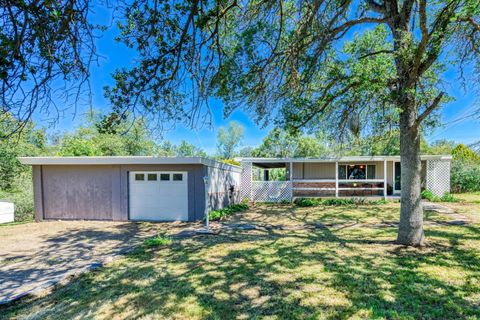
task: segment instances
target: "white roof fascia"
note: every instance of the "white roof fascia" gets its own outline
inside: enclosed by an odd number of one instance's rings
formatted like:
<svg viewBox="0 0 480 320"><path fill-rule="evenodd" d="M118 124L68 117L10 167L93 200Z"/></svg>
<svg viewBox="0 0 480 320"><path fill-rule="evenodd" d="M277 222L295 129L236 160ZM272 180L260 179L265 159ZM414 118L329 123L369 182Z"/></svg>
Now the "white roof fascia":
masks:
<svg viewBox="0 0 480 320"><path fill-rule="evenodd" d="M18 158L21 163L27 165L118 165L141 164L200 164L212 167L237 171L241 170L240 167L201 157L165 157L143 156L97 156L93 157L85 156L79 157L20 157Z"/></svg>
<svg viewBox="0 0 480 320"><path fill-rule="evenodd" d="M236 158L237 161L242 162L269 163L284 162L347 162L370 161L399 161L401 156L346 156L344 157L318 158L254 158L250 157L246 158ZM453 156L449 155L421 155L421 160L451 160Z"/></svg>

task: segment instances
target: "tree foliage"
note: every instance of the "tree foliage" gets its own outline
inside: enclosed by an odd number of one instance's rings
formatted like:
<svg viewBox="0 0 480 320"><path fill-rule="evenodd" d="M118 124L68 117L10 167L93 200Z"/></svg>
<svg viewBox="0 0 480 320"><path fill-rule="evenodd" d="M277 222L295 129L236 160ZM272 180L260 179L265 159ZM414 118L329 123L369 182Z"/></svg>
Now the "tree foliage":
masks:
<svg viewBox="0 0 480 320"><path fill-rule="evenodd" d="M91 9L91 2L86 0L45 1L13 1L1 0L0 8L0 123L12 115L19 120L14 127L4 128L4 133L11 134L25 127L35 112L47 114L54 119L59 116L59 108L64 109L66 103L77 103L87 88L90 64L95 59L94 34L95 27L87 20ZM61 107L57 105L58 100L62 103Z"/></svg>
<svg viewBox="0 0 480 320"><path fill-rule="evenodd" d="M237 148L242 144L242 140L244 136L244 127L239 123L235 121L230 121L226 127L219 127L217 135L217 148L218 156L223 159L231 159L236 156Z"/></svg>

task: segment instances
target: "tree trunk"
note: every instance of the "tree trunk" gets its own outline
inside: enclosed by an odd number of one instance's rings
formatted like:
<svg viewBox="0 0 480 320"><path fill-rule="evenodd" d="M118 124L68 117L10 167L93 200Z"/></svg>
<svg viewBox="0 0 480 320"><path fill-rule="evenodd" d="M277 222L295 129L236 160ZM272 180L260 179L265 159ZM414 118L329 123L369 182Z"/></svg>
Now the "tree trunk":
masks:
<svg viewBox="0 0 480 320"><path fill-rule="evenodd" d="M401 206L400 221L397 240L399 244L418 246L424 245L423 219L423 209L421 201L421 171L420 148L420 138L418 126L416 124L417 112L414 101L407 101L403 100L402 112L400 116L400 148L401 170Z"/></svg>

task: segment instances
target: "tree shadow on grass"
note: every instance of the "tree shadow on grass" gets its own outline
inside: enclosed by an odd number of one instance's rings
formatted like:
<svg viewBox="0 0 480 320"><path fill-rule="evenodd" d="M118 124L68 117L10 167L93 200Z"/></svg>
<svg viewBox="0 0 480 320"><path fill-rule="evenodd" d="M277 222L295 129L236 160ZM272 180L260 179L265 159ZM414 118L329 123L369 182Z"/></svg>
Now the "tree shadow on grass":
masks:
<svg viewBox="0 0 480 320"><path fill-rule="evenodd" d="M353 317L370 318L394 318L455 319L480 316L479 306L465 298L480 288L471 284L455 285L422 271L422 266L437 266L445 269L452 268L472 274L479 271L480 261L477 255L453 243L449 245L437 244L425 249L404 248L370 234L362 237L361 233L346 237L331 227L312 230L226 230L217 236L199 236L189 239L176 240L172 245L154 250L141 247L121 261L99 271L85 275L80 279L44 298L26 299L5 309L4 315L26 314L46 318L102 317L113 318L202 318L221 319L275 316L281 319L327 318L334 319ZM462 241L463 237L474 237L472 229L466 235L456 234L455 228L446 227L432 232L438 237Z"/></svg>

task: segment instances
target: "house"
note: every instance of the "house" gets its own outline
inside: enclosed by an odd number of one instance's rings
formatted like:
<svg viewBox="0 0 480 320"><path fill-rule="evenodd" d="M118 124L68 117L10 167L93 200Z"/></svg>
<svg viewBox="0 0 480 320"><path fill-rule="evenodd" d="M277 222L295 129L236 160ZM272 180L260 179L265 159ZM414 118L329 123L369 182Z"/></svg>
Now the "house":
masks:
<svg viewBox="0 0 480 320"><path fill-rule="evenodd" d="M394 197L401 193L401 169L399 156L389 156L324 158L239 158L240 167L199 157L147 157L130 156L124 157L20 157L21 163L33 166L34 203L36 219L40 221L46 219L75 219L132 221L194 221L203 219L208 210L218 209L246 198L258 202L271 202L290 201L299 197ZM440 196L450 190L450 156L421 156L423 187Z"/></svg>
<svg viewBox="0 0 480 320"><path fill-rule="evenodd" d="M192 221L204 219L206 210L217 209L239 200L239 187L241 168L201 157L149 157L129 156L127 157L20 157L20 162L33 167L34 202L36 220L53 219L65 219L110 220L123 221L132 220L161 221Z"/></svg>
<svg viewBox="0 0 480 320"><path fill-rule="evenodd" d="M351 157L328 158L241 158L235 159L242 164L241 191L240 197L262 202L270 202L291 201L295 198L302 197L398 197L401 193L401 169L399 156L349 156ZM421 172L422 188L430 190L436 195L441 196L446 192L450 192L450 170L451 156L443 155L423 155L421 159L422 168Z"/></svg>

